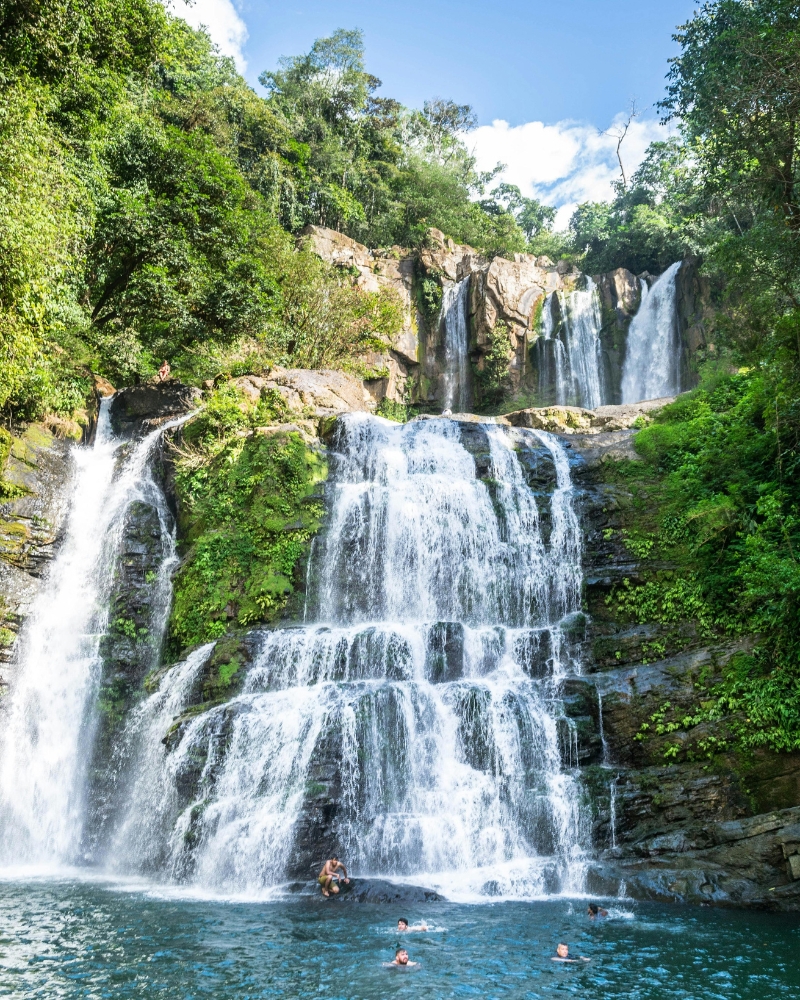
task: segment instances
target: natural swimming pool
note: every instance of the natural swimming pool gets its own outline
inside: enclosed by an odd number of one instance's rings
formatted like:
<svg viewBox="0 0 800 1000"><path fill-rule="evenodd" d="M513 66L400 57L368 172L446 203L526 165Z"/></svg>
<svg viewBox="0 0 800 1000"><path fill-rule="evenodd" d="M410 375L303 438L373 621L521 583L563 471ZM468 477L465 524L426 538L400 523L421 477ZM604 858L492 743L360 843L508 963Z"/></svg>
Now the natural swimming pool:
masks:
<svg viewBox="0 0 800 1000"><path fill-rule="evenodd" d="M585 915L585 899L467 905L442 902L403 906L363 904L313 897L262 902L228 902L177 897L138 886L65 878L0 880L0 995L39 998L167 997L173 1000L188 998L324 998L355 1000L392 997L421 999L446 997L545 998L577 995L625 1000L718 1000L773 1000L800 997L800 916L615 901L608 920L592 923ZM385 969L399 939L395 926L399 916L428 921L430 932L404 935L401 941L420 968L412 970ZM584 966L563 966L549 960L560 940L592 960Z"/></svg>

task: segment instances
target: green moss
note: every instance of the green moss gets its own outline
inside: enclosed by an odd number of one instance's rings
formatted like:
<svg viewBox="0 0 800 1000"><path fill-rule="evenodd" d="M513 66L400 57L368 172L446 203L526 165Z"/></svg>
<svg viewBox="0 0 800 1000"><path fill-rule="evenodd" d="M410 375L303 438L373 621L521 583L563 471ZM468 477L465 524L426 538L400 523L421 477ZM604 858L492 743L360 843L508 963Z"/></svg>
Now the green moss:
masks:
<svg viewBox="0 0 800 1000"><path fill-rule="evenodd" d="M404 404L385 398L380 401L376 411L377 415L396 422L404 423L410 418L412 408Z"/></svg>
<svg viewBox="0 0 800 1000"><path fill-rule="evenodd" d="M310 541L320 526L323 510L320 486L328 471L322 452L308 445L296 432L261 435L247 431L254 422L266 423L264 410L275 403L263 400L252 410L237 392L225 387L214 394L204 412L187 429L185 437L198 448L177 460L175 482L185 560L174 581L174 599L169 631L169 651L175 655L189 647L221 637L233 627L277 619L283 613L301 575ZM232 666L230 674L218 674L220 683L227 683L236 671Z"/></svg>
<svg viewBox="0 0 800 1000"><path fill-rule="evenodd" d="M443 293L439 275L431 274L418 274L417 279L414 284L418 307L425 320L426 326L430 332L437 328L441 311Z"/></svg>
<svg viewBox="0 0 800 1000"><path fill-rule="evenodd" d="M12 451L15 441L11 434L5 428L0 428L0 500L9 500L14 499L25 494L26 490L16 484L6 481L3 474Z"/></svg>
<svg viewBox="0 0 800 1000"><path fill-rule="evenodd" d="M496 407L502 403L510 388L510 362L512 355L510 345L508 325L501 321L497 323L490 333L490 350L482 356L478 364L473 366L474 385L476 390L478 411Z"/></svg>

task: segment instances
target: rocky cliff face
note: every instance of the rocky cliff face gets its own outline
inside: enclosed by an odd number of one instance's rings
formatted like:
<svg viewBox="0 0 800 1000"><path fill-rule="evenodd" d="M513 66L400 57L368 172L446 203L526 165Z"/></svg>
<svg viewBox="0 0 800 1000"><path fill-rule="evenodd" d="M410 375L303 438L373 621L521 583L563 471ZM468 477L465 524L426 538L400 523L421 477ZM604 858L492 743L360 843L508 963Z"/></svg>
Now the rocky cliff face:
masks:
<svg viewBox="0 0 800 1000"><path fill-rule="evenodd" d="M76 436L80 439L82 428L69 422L54 421L49 424L32 424L16 435L9 435L8 452L4 468L0 467L0 484L3 488L0 498L0 693L5 688L18 632L39 590L42 577L56 550L67 511L73 470L70 452Z"/></svg>
<svg viewBox="0 0 800 1000"><path fill-rule="evenodd" d="M498 256L489 261L471 247L456 244L436 229L429 230L427 246L417 253L398 247L374 251L333 230L309 225L302 235L322 258L352 274L358 287L373 291L385 286L396 291L403 305L404 325L384 351L371 354L364 361L389 375L367 382L372 398L415 403L435 410L443 402L444 344L441 316L442 286L469 278L470 359L476 381L489 363L505 369L502 381L505 395L534 394L539 390L538 361L532 349L540 334L540 316L545 297L554 291L569 292L586 285L586 276L566 261L555 263L544 257L515 253L513 261ZM627 332L641 301L641 279L653 283L653 275L636 276L623 268L592 277L600 296L602 319L600 334L605 383L610 404L621 402L620 388ZM679 271L677 303L679 328L685 348L683 384L690 385L694 378L692 358L706 343L711 314L708 284L700 277L696 259L689 259Z"/></svg>
<svg viewBox="0 0 800 1000"><path fill-rule="evenodd" d="M595 428L577 429L570 436L574 480L580 488L585 539L584 562L587 627L583 645L586 676L570 683L586 737L584 784L594 817L594 842L601 859L592 876L598 890L616 891L622 879L632 896L797 910L800 906L800 757L763 750L743 755L725 744L725 721L688 727L668 723L694 712L705 691L732 657L753 644L747 637L735 642L716 637L690 614L649 614L617 597L629 587L669 588L682 578L680 567L661 556L641 532L642 516L653 502L648 484L624 475L628 459L635 458L632 429L609 430L597 421ZM635 410L642 407L603 407L602 411Z"/></svg>

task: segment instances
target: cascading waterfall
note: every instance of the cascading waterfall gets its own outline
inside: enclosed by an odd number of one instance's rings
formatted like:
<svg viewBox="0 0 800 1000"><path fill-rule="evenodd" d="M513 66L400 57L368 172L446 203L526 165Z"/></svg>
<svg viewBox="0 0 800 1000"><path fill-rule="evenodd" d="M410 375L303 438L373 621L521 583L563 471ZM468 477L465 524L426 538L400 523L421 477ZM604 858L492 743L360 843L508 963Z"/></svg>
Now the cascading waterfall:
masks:
<svg viewBox="0 0 800 1000"><path fill-rule="evenodd" d="M676 278L682 262L675 262L649 287L641 278L641 300L639 308L629 327L621 387L623 404L674 396L681 391L682 348L676 312Z"/></svg>
<svg viewBox="0 0 800 1000"><path fill-rule="evenodd" d="M155 614L164 628L169 587L169 568L175 561L174 532L162 495L151 476L147 462L163 429L155 430L133 446L120 462L121 440L112 435L109 418L110 398L101 401L94 446L73 449L75 469L71 506L64 541L21 635L17 674L3 714L0 750L0 862L7 864L61 864L78 860L86 809L86 773L94 736L96 695L102 671L101 641L108 628L108 601L124 528L126 511L134 500L160 501L159 512L162 519L163 569L154 588ZM160 652L157 641L152 649L154 660Z"/></svg>
<svg viewBox="0 0 800 1000"><path fill-rule="evenodd" d="M586 287L568 292L554 291L545 301L542 313L542 327L536 350L539 358L539 391L543 404L554 403L592 408L605 404L606 394L601 341L599 336L602 324L599 295L595 284L590 277L586 277Z"/></svg>
<svg viewBox="0 0 800 1000"><path fill-rule="evenodd" d="M470 279L468 277L455 284L447 285L443 288L441 314L444 330L445 366L443 377L444 392L442 408L461 413L469 412L471 405L470 376L468 350L469 346L469 319L468 308Z"/></svg>
<svg viewBox="0 0 800 1000"><path fill-rule="evenodd" d="M341 418L332 447L330 521L311 558L308 625L262 631L240 695L201 714L181 713L197 699L193 691L210 651L206 647L166 673L159 690L138 708L129 726L140 746L129 805L109 846L108 863L120 870L159 873L213 892L259 892L285 882L288 873L306 878L317 873L306 860L338 846L358 875L389 876L440 888L453 898L577 891L582 885L588 824L581 819L577 779L564 759L572 740L559 697L561 679L574 668L566 625L580 608L580 535L566 454L556 439L544 433L429 419L399 425L360 413ZM538 496L527 485L521 451L551 473L552 493ZM478 439L484 482L463 435Z"/></svg>

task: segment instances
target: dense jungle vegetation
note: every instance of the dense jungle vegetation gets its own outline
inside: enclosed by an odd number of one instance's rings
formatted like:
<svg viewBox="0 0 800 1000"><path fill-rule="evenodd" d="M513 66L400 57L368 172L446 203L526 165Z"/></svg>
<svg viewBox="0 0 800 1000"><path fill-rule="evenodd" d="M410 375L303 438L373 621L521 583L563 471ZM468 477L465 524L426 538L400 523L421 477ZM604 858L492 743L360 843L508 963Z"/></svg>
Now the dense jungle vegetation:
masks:
<svg viewBox="0 0 800 1000"><path fill-rule="evenodd" d="M361 293L296 241L309 222L336 228L370 246L419 246L432 226L491 255L523 251L570 257L591 274L621 266L655 274L687 253L700 257L714 300L713 334L697 390L666 410L636 438L642 461L632 475L646 478L660 499L652 543L680 546L691 585L680 600L712 632L760 636L754 654L738 657L702 712L735 720L739 743L800 750L800 204L798 200L800 121L800 3L793 0L710 0L677 33L681 53L670 65L661 113L674 127L629 178L622 177L612 202L579 205L565 233L552 232L554 211L477 169L462 138L476 123L470 107L438 98L413 111L380 94L380 82L366 70L360 32L342 30L260 76L263 92L253 91L202 32L195 31L152 0L0 0L0 416L7 426L48 413L68 413L84 403L94 372L122 385L151 377L165 357L186 381L260 370L267 364L358 366L358 356L399 325L398 303L388 294ZM181 473L203 519L232 518L246 501L247 521L220 559L248 565L266 552L252 511L282 520L306 509L299 534L312 530L316 471L293 453L254 442L230 464L216 428L195 442L206 458ZM262 579L249 598L253 616L271 607L289 580L283 554L271 548ZM294 485L278 511L252 476L263 465L271 476L289 468ZM199 604L186 598L174 636L180 645L211 633L192 618ZM224 606L224 580L211 592L198 562L191 592ZM664 615L677 614L666 591L639 595ZM219 496L207 497L209 476L219 485Z"/></svg>
<svg viewBox="0 0 800 1000"><path fill-rule="evenodd" d="M85 397L89 372L100 372L119 385L149 377L167 357L176 375L195 382L223 371L259 369L272 360L303 367L345 364L399 324L398 307L390 295L359 293L296 243L295 236L309 222L337 228L372 246L417 245L431 225L493 253L525 249L527 236L505 204L513 190L477 202L490 177L479 176L458 134L475 123L471 110L448 101L432 100L418 113L376 94L381 82L365 71L360 31L340 31L260 77L266 92L257 96L205 35L168 13L157 0L3 0L0 11L0 413L16 418L72 409ZM531 201L517 197L513 204L530 234L553 217Z"/></svg>

